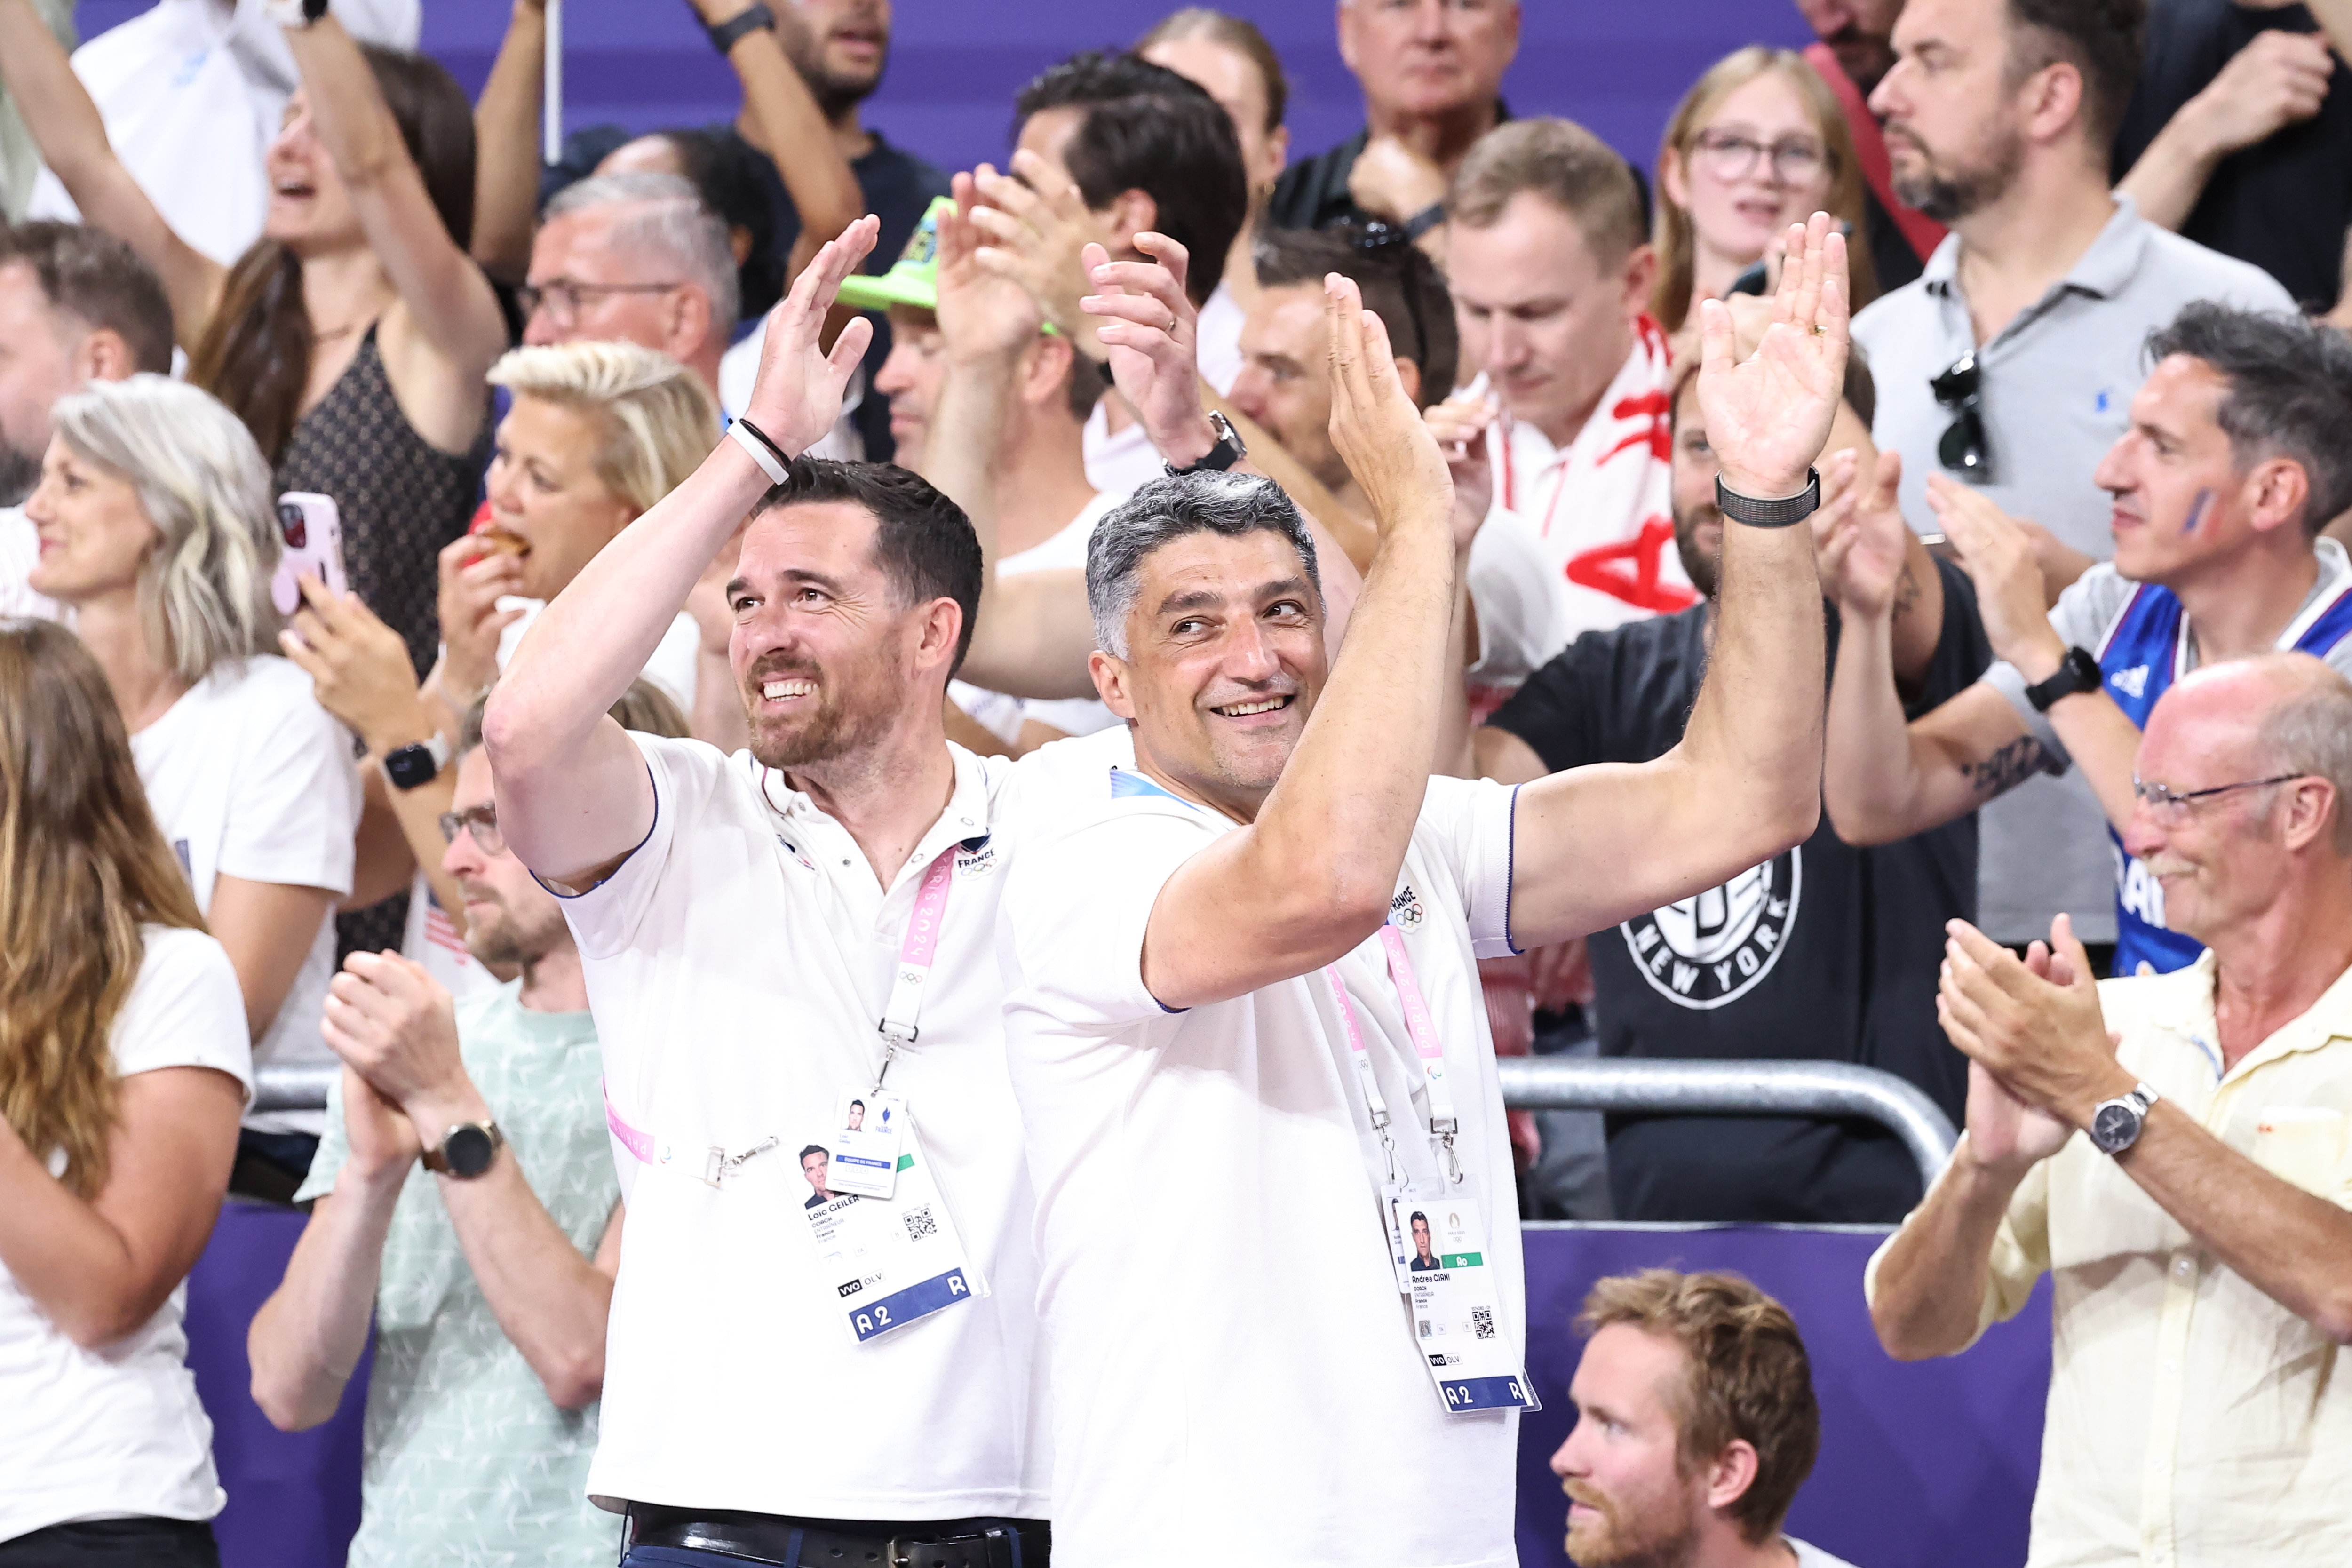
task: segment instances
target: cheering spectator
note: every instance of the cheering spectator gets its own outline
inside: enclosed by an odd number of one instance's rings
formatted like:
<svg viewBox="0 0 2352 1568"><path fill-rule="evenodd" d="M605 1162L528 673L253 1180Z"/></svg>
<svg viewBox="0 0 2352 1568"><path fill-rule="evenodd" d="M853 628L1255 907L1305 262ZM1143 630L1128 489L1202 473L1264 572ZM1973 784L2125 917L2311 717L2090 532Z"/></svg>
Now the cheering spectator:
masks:
<svg viewBox="0 0 2352 1568"><path fill-rule="evenodd" d="M60 399L42 482L26 505L42 543L30 587L72 610L119 708L154 816L193 887L196 904L236 969L256 1065L331 1062L320 1032L320 1009L335 960L331 909L350 890L359 798L347 735L315 700L309 678L274 652L280 625L270 582L280 553L266 467L249 433L227 408L199 390L146 373ZM324 1118L313 1110L249 1115L240 1144L236 1190L283 1200L306 1170Z"/></svg>
<svg viewBox="0 0 2352 1568"><path fill-rule="evenodd" d="M2347 1104L2352 1104L2352 683L2305 654L2275 654L2189 674L2156 703L2138 752L2131 849L2162 872L2175 926L2210 951L2188 971L2099 983L2063 916L2021 962L1964 923L1953 925L1938 1004L1952 1041L1971 1058L1966 1134L1925 1202L1874 1257L1864 1279L1879 1339L1899 1359L1955 1354L2024 1308L2039 1277L2048 1272L2055 1346L2029 1556L2035 1563L2158 1559L2192 1568L2246 1563L2335 1564L2352 1558L2352 1388L2341 1374L2352 1325L2352 1171L2347 1161Z"/></svg>
<svg viewBox="0 0 2352 1568"><path fill-rule="evenodd" d="M1802 55L1838 101L1864 184L1865 235L1877 288L1887 291L1913 281L1947 232L1941 224L1903 203L1893 190L1889 155L1882 123L1866 100L1895 60L1890 36L1903 0L1797 0L1797 6L1818 38Z"/></svg>
<svg viewBox="0 0 2352 1568"><path fill-rule="evenodd" d="M320 700L361 738L369 823L397 823L393 833L362 832L353 902L372 902L415 879L401 947L461 997L485 984L481 966L462 954L459 888L442 868L440 825L454 783L446 763L466 710L489 688L531 620L606 543L696 468L719 438L716 409L699 377L655 352L625 342L582 342L513 350L490 371L490 382L513 393L490 468L487 529L447 546L440 555L443 657L420 688L388 631L353 595L337 597L312 584L284 651L315 678ZM645 673L680 706L698 712L711 738L726 742L740 731L741 707L726 658L730 617L717 590L729 573L730 555L715 565L690 614L680 614Z"/></svg>
<svg viewBox="0 0 2352 1568"><path fill-rule="evenodd" d="M1367 124L1354 138L1286 171L1272 195L1269 222L1279 227L1318 227L1340 221L1386 221L1417 238L1445 219L1446 185L1474 144L1508 116L1499 96L1501 80L1517 51L1521 19L1518 0L1338 0L1339 50L1362 89Z"/></svg>
<svg viewBox="0 0 2352 1568"><path fill-rule="evenodd" d="M1894 32L1900 57L1871 100L1886 119L1896 192L1954 229L1917 282L1885 296L1853 322L1880 390L1874 436L1881 449L1901 454L1901 510L1916 529L1929 525L1929 476L1959 477L2011 517L2029 520L2048 603L2094 561L2111 553L2110 501L2097 478L2101 457L2126 432L2148 333L2201 298L2259 310L2287 307L2286 293L2259 269L2207 250L2143 220L2129 198L2109 195L2105 155L2137 68L2141 0L1909 0ZM1997 940L2023 943L2044 933L2054 912L2070 910L2086 941L2114 941L2095 799L2076 782L2035 780L1980 813L1980 921Z"/></svg>
<svg viewBox="0 0 2352 1568"><path fill-rule="evenodd" d="M38 554L37 532L21 506L40 478L41 461L52 437L51 408L57 401L89 380L118 381L138 371L163 373L170 369L172 345L170 307L153 276L121 242L93 228L44 222L0 229L0 616L27 615L54 617L57 606L26 586Z"/></svg>
<svg viewBox="0 0 2352 1568"><path fill-rule="evenodd" d="M2208 247L2262 267L2309 309L2326 310L2339 300L2345 235L2352 218L2352 185L2343 175L2352 158L2352 95L2332 91L2336 48L2352 47L2352 11L2339 5L2241 5L2226 0L2168 0L2149 8L2146 58L2114 148L2113 169L2145 217Z"/></svg>
<svg viewBox="0 0 2352 1568"><path fill-rule="evenodd" d="M0 621L0 1559L24 1563L217 1568L209 1521L225 1503L210 1454L210 1426L184 1363L184 1280L210 1235L227 1182L252 1068L236 973L205 923L149 808L105 675L72 633L44 622Z"/></svg>
<svg viewBox="0 0 2352 1568"><path fill-rule="evenodd" d="M1729 880L1595 935L1590 949L1601 1056L1683 1059L1835 1059L1879 1068L1911 1082L1957 1118L1962 1107L1962 1062L1936 1028L1932 990L1946 921L1974 912L1974 826L1967 819L1874 850L1848 847L1825 818L1806 841ZM1696 363L1685 365L1675 392L1673 458L1675 545L1704 602L1684 613L1585 634L1506 701L1475 740L1480 773L1513 784L1593 763L1649 763L1681 743L1712 649L1722 517L1714 501L1717 468L1696 399ZM1650 1222L1889 1223L1918 1198L1917 1170L1897 1139L1866 1125L1798 1118L1610 1117L1606 1162L1614 1218ZM1895 666L1912 705L1924 711L1974 680L1990 658L1962 572L1932 557L1889 508L1881 508L1868 541L1835 542L1855 504L1871 398L1868 373L1850 358L1843 410L1821 465L1831 502L1820 515L1825 579L1859 547L1872 558L1876 619L1847 621L1844 635L1882 637L1894 621Z"/></svg>
<svg viewBox="0 0 2352 1568"><path fill-rule="evenodd" d="M1801 56L1752 46L1718 61L1691 88L1669 121L1658 160L1659 190L1652 233L1659 259L1651 312L1669 334L1681 331L1697 299L1724 298L1748 272L1764 263L1790 226L1824 209L1860 234L1865 185L1838 101ZM1878 294L1867 245L1849 248L1854 301L1858 309Z"/></svg>
<svg viewBox="0 0 2352 1568"><path fill-rule="evenodd" d="M1630 166L1590 132L1564 120L1534 120L1504 126L1481 142L1458 171L1450 198L1449 269L1462 344L1461 374L1478 373L1469 395L1498 402L1503 415L1488 431L1494 508L1510 518L1490 518L1487 526L1531 529L1546 563L1561 637L1649 615L1684 610L1697 599L1671 548L1669 348L1646 310L1656 273L1656 253L1645 240L1641 189Z"/></svg>
<svg viewBox="0 0 2352 1568"><path fill-rule="evenodd" d="M2352 671L2352 560L2320 527L2352 504L2352 342L2301 319L2192 305L2147 343L2156 367L2132 403L2132 426L2099 464L2096 479L2114 497L2116 558L2084 574L2045 616L2031 535L1980 492L1937 475L1928 494L1972 576L1998 663L1972 688L1906 727L1878 655L1851 645L1838 665L1829 727L1827 802L1841 833L1856 843L1880 842L1949 822L2036 774L2080 767L2084 788L2106 812L2113 854L2104 854L2094 826L2075 843L2053 837L2072 824L2037 825L2034 856L2069 856L2115 880L2112 906L2102 890L2095 907L2117 933L2114 973L2177 969L2196 958L2196 942L2168 927L2161 871L2134 859L2126 844L2135 808L2134 755L2152 704L2182 671L2272 650L2301 649Z"/></svg>
<svg viewBox="0 0 2352 1568"><path fill-rule="evenodd" d="M520 967L519 980L456 1003L420 966L391 954L352 954L333 984L326 1031L344 1067L330 1096L328 1134L299 1197L317 1201L280 1285L254 1318L248 1335L254 1401L284 1430L312 1427L332 1415L374 1330L362 1462L362 1514L351 1564L521 1562L586 1566L612 1561L618 1526L583 1495L596 1437L606 1318L622 1237L622 1209L600 1098L600 1056L578 951L555 898L530 877L500 836L477 709L463 730L452 811L441 819L447 870L466 890L468 948L485 963ZM674 704L642 679L611 710L625 728L678 737L684 727Z"/></svg>
<svg viewBox="0 0 2352 1568"><path fill-rule="evenodd" d="M1276 181L1288 162L1289 132L1285 121L1289 87L1278 55L1254 22L1195 5L1170 15L1137 43L1135 52L1142 58L1172 70L1201 86L1228 112L1239 141L1249 195L1249 206L1220 280L1221 288L1244 313L1255 301L1257 286L1250 247L1261 226Z"/></svg>
<svg viewBox="0 0 2352 1568"><path fill-rule="evenodd" d="M41 165L37 148L4 89L0 88L0 230L25 218L26 204ZM78 36L74 19L77 0L36 0L37 8L57 37L60 47L71 50Z"/></svg>
<svg viewBox="0 0 2352 1568"><path fill-rule="evenodd" d="M0 68L57 172L89 222L126 239L163 281L194 383L215 392L242 417L275 469L278 489L326 494L336 501L350 584L402 636L419 672L430 662L436 638L432 552L464 531L487 446L488 401L479 378L505 344L504 326L488 283L464 251L473 210L473 125L461 91L443 68L424 58L359 46L331 16L285 35L304 77L285 127L268 153L271 194L264 235L226 269L186 244L115 157L89 100L24 0L0 0Z"/></svg>
<svg viewBox="0 0 2352 1568"><path fill-rule="evenodd" d="M1574 1326L1590 1338L1569 1392L1580 1418L1549 1464L1570 1500L1566 1547L1580 1563L1640 1563L1653 1568L1847 1568L1841 1559L1781 1532L1781 1526L1820 1450L1820 1415L1805 1346L1788 1310L1738 1275L1654 1269L1601 1279L1589 1292Z"/></svg>
<svg viewBox="0 0 2352 1568"><path fill-rule="evenodd" d="M1178 73L1129 56L1086 52L1054 67L1024 86L1018 101L1018 144L1008 176L981 164L975 184L986 204L973 215L988 244L982 258L1020 279L1052 323L1098 364L1108 360L1096 321L1078 307L1089 283L1079 258L1085 244L1099 243L1114 260L1147 260L1134 239L1145 231L1163 235L1182 246L1189 258L1183 289L1201 315L1195 328L1199 374L1221 394L1237 373L1241 307L1221 284L1227 258L1249 209L1247 180L1233 121L1203 89ZM1163 472L1162 459L1125 399L1111 395L1098 403L1086 431L1087 476L1097 489L1124 493Z"/></svg>

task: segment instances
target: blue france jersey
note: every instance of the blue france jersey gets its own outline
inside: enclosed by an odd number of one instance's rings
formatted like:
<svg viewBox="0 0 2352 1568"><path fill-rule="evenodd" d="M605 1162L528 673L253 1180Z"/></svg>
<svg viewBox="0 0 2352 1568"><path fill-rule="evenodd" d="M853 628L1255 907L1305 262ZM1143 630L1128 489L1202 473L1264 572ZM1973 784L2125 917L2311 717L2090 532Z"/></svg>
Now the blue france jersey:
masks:
<svg viewBox="0 0 2352 1568"><path fill-rule="evenodd" d="M2117 614L2096 652L2108 696L2143 731L2155 703L2185 671L2187 650L2182 604L2168 588L2143 583ZM2143 962L2160 973L2185 968L2202 952L2200 942L2166 928L2162 888L2141 860L2128 854L2112 823L2108 827L2116 872L2117 940L2113 973L2120 977L2135 974ZM2352 583L2346 583L2297 617L2279 638L2278 648L2326 658L2352 631Z"/></svg>

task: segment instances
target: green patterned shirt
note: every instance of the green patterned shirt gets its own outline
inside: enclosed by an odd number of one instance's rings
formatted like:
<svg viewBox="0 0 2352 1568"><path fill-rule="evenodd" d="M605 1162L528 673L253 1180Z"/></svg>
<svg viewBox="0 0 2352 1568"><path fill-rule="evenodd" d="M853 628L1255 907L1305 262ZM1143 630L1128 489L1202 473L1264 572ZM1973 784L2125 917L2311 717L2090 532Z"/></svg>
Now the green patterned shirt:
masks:
<svg viewBox="0 0 2352 1568"><path fill-rule="evenodd" d="M431 1173L412 1170L397 1200L382 1260L374 1331L375 1355L364 1416L361 1526L349 1552L349 1568L524 1568L603 1567L617 1559L622 1521L585 1501L586 1475L598 1438L597 1407L570 1413L555 1407L520 1352L507 1340L472 1273ZM602 1109L600 1051L590 1013L539 1014L521 1007L518 982L455 1004L462 1058L539 1200L582 1254L593 1256L620 1195ZM298 1201L331 1192L348 1149L339 1083L329 1102L327 1131Z"/></svg>

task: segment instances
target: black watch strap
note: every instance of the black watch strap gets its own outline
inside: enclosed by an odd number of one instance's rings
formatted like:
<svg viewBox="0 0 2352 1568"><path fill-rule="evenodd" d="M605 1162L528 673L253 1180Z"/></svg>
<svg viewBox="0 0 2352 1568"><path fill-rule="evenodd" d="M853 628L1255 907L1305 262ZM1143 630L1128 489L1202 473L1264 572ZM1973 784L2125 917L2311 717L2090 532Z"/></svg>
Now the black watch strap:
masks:
<svg viewBox="0 0 2352 1568"><path fill-rule="evenodd" d="M1227 472L1246 457L1247 447L1221 412L1211 410L1206 416L1220 438L1206 455L1192 464L1181 468L1171 463L1166 465L1167 473L1173 476L1202 471Z"/></svg>
<svg viewBox="0 0 2352 1568"><path fill-rule="evenodd" d="M1715 484L1717 507L1726 518L1752 527L1777 528L1791 526L1810 517L1821 506L1821 483L1818 469L1809 469L1807 488L1794 496L1772 499L1753 498L1727 489L1718 474Z"/></svg>
<svg viewBox="0 0 2352 1568"><path fill-rule="evenodd" d="M1433 204L1409 218L1403 226L1403 231L1408 238L1417 240L1446 220L1445 204L1442 200Z"/></svg>
<svg viewBox="0 0 2352 1568"><path fill-rule="evenodd" d="M2055 702L2065 697L2098 689L2104 681L2103 672L2095 656L2079 647L2067 648L2056 671L2050 677L2025 689L2025 697L2036 711L2046 713Z"/></svg>
<svg viewBox="0 0 2352 1568"><path fill-rule="evenodd" d="M764 29L772 31L776 26L775 16L764 0L756 0L747 10L723 23L705 28L713 48L723 57L730 53L734 44L752 32Z"/></svg>

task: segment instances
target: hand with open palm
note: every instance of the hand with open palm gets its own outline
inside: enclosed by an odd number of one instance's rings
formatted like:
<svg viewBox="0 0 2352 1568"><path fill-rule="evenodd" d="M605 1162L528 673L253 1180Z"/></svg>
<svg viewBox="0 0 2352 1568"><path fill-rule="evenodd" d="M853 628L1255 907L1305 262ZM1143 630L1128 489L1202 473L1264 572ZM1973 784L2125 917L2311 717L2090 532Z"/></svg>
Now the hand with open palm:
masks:
<svg viewBox="0 0 2352 1568"><path fill-rule="evenodd" d="M863 316L851 319L827 353L820 342L826 314L835 302L841 283L872 252L879 220L868 215L856 220L823 247L797 278L782 303L771 315L765 331L758 373L746 413L755 426L795 458L823 437L838 419L844 391L871 341L872 326Z"/></svg>
<svg viewBox="0 0 2352 1568"><path fill-rule="evenodd" d="M1759 500L1794 496L1805 488L1808 471L1824 447L1841 394L1849 344L1846 243L1825 213L1816 213L1806 226L1791 226L1769 324L1752 356L1736 360L1733 321L1721 300L1706 300L1701 306L1702 366L1697 384L1700 407L1726 489Z"/></svg>

